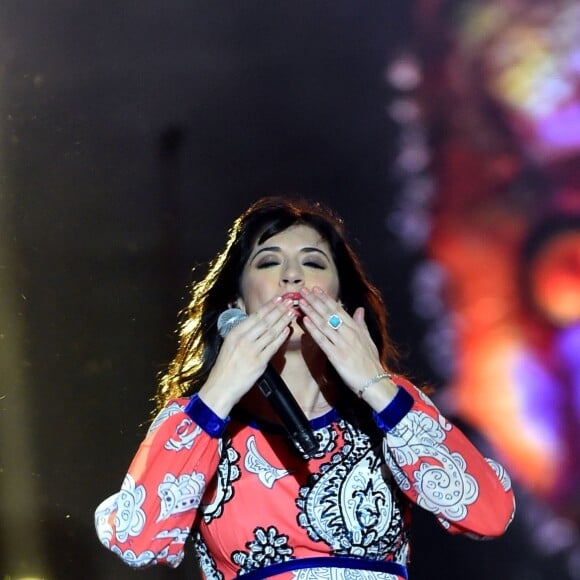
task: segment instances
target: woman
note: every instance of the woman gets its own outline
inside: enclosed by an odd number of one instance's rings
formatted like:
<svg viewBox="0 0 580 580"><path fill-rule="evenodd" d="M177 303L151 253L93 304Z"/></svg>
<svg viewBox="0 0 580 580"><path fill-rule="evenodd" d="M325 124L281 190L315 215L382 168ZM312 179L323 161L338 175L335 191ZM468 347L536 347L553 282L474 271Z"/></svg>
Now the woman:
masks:
<svg viewBox="0 0 580 580"><path fill-rule="evenodd" d="M185 540L192 533L204 578L292 579L349 578L394 580L406 578L411 502L431 511L447 531L488 538L502 534L513 517L514 500L508 475L496 462L482 457L457 428L444 419L425 394L400 376L387 372L396 354L386 335L384 306L377 290L368 282L353 251L345 241L340 220L318 204L269 197L254 204L234 223L226 249L212 264L205 279L194 286L191 302L182 319L179 351L161 382L157 399L159 413L135 457L119 492L103 502L96 511L96 527L101 542L134 568L160 563L176 567L183 558ZM279 373L308 420L317 442L311 457L298 453L264 395L255 386L269 364ZM218 330L218 317L231 307L244 313L222 339Z"/></svg>

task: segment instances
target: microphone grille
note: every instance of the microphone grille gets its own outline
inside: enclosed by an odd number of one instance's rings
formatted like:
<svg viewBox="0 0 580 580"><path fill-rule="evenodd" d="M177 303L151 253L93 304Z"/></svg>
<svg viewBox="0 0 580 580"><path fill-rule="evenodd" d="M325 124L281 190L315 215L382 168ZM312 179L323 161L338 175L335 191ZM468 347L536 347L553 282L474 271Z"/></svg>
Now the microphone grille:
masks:
<svg viewBox="0 0 580 580"><path fill-rule="evenodd" d="M217 328L220 335L224 338L235 326L243 321L247 316L241 309L235 308L230 308L220 314L217 321Z"/></svg>

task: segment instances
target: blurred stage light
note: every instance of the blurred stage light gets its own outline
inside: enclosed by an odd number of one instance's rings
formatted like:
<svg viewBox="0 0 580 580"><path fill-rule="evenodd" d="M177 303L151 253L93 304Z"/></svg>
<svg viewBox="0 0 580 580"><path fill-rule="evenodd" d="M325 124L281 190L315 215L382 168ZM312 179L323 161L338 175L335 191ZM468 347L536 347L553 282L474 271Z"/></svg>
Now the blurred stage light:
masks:
<svg viewBox="0 0 580 580"><path fill-rule="evenodd" d="M532 295L535 305L546 317L556 325L561 327L580 322L580 231L576 233L561 234L555 239L550 241L537 257L531 268L530 276Z"/></svg>
<svg viewBox="0 0 580 580"><path fill-rule="evenodd" d="M463 47L479 65L483 74L482 81L490 95L500 106L511 129L519 136L522 146L538 160L548 162L580 153L580 30L580 3L570 0L552 0L551 2L475 3L467 10L463 28Z"/></svg>
<svg viewBox="0 0 580 580"><path fill-rule="evenodd" d="M400 56L392 61L386 70L385 75L387 82L400 91L411 91L417 88L421 82L422 78L421 67L418 59L411 53Z"/></svg>

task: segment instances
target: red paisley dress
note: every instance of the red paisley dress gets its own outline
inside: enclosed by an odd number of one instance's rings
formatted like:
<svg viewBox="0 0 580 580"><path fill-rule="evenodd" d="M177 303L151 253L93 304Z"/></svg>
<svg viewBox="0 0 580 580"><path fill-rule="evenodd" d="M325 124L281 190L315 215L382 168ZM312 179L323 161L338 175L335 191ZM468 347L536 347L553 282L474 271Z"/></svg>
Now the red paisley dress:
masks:
<svg viewBox="0 0 580 580"><path fill-rule="evenodd" d="M446 420L424 393L397 376L398 394L382 413L369 413L370 421L362 422L347 411L334 410L310 422L319 443L317 454L308 459L295 453L278 427L243 415L222 420L197 397L171 400L154 421L133 460L119 492L99 504L94 519L99 540L131 567L143 567L160 563L175 567L183 560L185 540L192 534L203 578L211 580L274 578L278 580L406 580L411 502L433 513L445 530L481 538L501 535L512 520L515 504L509 476L498 462L484 458L456 427Z"/></svg>

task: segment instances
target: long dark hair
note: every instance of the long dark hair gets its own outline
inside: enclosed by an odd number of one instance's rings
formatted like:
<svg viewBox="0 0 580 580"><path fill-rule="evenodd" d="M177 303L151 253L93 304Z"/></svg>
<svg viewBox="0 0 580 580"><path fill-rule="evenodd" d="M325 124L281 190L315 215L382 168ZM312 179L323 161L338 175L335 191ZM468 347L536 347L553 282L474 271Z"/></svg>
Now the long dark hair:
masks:
<svg viewBox="0 0 580 580"><path fill-rule="evenodd" d="M340 299L344 308L351 314L359 305L365 308L365 319L372 338L378 349L382 361L388 368L396 359L396 351L389 339L386 330L386 311L379 291L366 277L359 259L346 240L342 220L331 210L318 202L282 197L266 197L252 204L233 224L224 250L211 262L206 277L193 285L190 304L182 311L179 327L179 346L177 352L160 381L155 400L157 411L171 399L195 392L204 384L218 354L222 341L217 329L217 317L239 297L239 288L242 271L256 243L260 243L296 224L307 225L316 230L329 244L338 274L340 290Z"/></svg>

